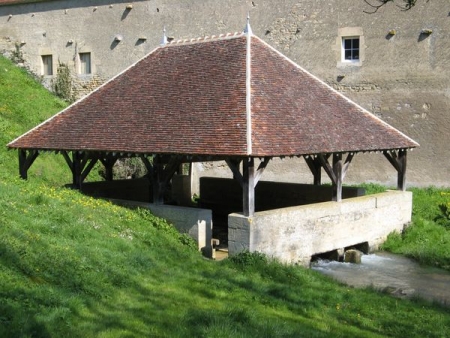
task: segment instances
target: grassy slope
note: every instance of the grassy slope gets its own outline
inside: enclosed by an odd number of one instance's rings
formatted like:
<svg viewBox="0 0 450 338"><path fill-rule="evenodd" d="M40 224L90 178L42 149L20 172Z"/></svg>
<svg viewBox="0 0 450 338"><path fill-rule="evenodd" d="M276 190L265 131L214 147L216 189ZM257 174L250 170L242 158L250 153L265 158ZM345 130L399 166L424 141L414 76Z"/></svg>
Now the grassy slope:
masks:
<svg viewBox="0 0 450 338"><path fill-rule="evenodd" d="M275 263L267 263L259 255L244 255L235 261L212 262L204 259L196 252L186 249L163 221L143 212L131 211L83 196L74 191L58 188L58 184L69 182L68 170L58 156L51 155L38 159L32 168L27 182L17 179L17 155L1 147L0 155L0 337L61 337L141 337L156 336L179 337L300 337L381 337L388 336L405 337L446 337L450 323L449 310L417 301L399 300L367 290L358 290L339 285L312 271L297 267L288 267ZM64 106L62 102L54 98L0 57L0 141L4 144Z"/></svg>

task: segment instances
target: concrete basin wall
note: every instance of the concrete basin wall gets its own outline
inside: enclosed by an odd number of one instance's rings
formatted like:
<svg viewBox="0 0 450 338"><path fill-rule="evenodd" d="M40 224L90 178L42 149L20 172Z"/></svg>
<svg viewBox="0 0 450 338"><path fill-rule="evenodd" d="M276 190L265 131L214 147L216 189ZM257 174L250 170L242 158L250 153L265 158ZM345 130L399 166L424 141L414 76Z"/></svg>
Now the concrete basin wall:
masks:
<svg viewBox="0 0 450 338"><path fill-rule="evenodd" d="M377 248L386 238L388 234L394 231L401 232L411 220L412 206L412 192L389 191L383 193L346 199L341 202L327 202L258 212L252 217L246 217L241 214L233 213L228 216L228 236L229 254L233 255L244 250L257 251L286 263L308 265L313 255L367 242L372 250Z"/></svg>
<svg viewBox="0 0 450 338"><path fill-rule="evenodd" d="M189 234L198 244L199 250L206 248L211 248L212 234L212 210L204 209L166 205L156 205L149 203L133 201L117 200L111 200L115 203L124 206L136 208L138 207L148 209L154 215L165 219L174 225L174 226L179 232Z"/></svg>

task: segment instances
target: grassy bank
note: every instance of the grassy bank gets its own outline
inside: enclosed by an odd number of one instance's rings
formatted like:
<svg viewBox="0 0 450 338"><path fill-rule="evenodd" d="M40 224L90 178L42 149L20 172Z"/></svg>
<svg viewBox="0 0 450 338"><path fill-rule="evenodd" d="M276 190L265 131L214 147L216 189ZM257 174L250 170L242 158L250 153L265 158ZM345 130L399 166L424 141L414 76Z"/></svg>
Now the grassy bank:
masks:
<svg viewBox="0 0 450 338"><path fill-rule="evenodd" d="M353 289L338 284L312 271L298 267L290 267L268 261L263 256L245 254L232 260L217 262L205 260L195 251L184 246L162 221L145 212L130 211L99 200L89 199L72 190L53 188L19 180L0 184L0 223L0 337L39 336L106 337L143 336L188 337L247 337L252 336L275 337L323 337L334 336L357 337L412 336L445 337L450 323L450 310L417 301L400 300L368 290Z"/></svg>
<svg viewBox="0 0 450 338"><path fill-rule="evenodd" d="M146 212L128 210L57 186L71 181L65 163L56 155L39 156L30 173L29 182L17 178L17 154L2 146L0 153L0 337L284 337L447 337L450 324L450 309L417 300L401 300L366 289L354 289L336 283L314 271L267 261L263 255L245 253L235 258L218 262L206 260L184 243L168 224ZM0 58L0 141L4 144L63 107L64 103L56 99L8 62ZM28 104L17 103L4 93L10 91L19 101L26 97ZM40 100L41 104L34 104L34 98Z"/></svg>
<svg viewBox="0 0 450 338"><path fill-rule="evenodd" d="M389 236L387 242L383 245L383 249L408 256L424 264L440 267L450 271L450 215L449 211L450 205L450 189L439 189L431 187L423 189L411 189L413 192L413 208L412 225L402 234L393 234Z"/></svg>

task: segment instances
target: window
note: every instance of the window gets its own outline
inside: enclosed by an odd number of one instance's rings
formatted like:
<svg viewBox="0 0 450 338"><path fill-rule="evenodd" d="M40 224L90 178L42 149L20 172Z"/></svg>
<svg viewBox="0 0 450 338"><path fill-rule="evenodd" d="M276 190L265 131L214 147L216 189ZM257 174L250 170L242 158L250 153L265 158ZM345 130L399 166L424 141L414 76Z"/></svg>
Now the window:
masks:
<svg viewBox="0 0 450 338"><path fill-rule="evenodd" d="M87 52L85 53L79 53L80 67L80 74L91 74L91 53Z"/></svg>
<svg viewBox="0 0 450 338"><path fill-rule="evenodd" d="M53 74L53 60L52 55L43 55L41 56L42 60L42 62L43 68L42 66L44 76L52 76Z"/></svg>
<svg viewBox="0 0 450 338"><path fill-rule="evenodd" d="M360 38L358 37L343 37L342 40L342 61L348 62L352 62L359 61L360 59Z"/></svg>

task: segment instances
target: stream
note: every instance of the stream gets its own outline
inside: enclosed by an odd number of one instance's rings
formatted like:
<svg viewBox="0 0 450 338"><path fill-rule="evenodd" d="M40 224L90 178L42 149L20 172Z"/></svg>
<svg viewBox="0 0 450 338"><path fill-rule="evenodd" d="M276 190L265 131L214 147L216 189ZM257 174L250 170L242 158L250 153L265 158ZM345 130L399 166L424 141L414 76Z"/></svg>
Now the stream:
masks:
<svg viewBox="0 0 450 338"><path fill-rule="evenodd" d="M406 257L385 252L379 252L362 256L361 264L344 263L335 261L320 260L311 264L311 268L316 271L320 272L348 285L359 287L371 286L378 290L382 290L398 297L408 297L417 296L449 306L450 306L450 272L437 268L422 266L416 262Z"/></svg>

